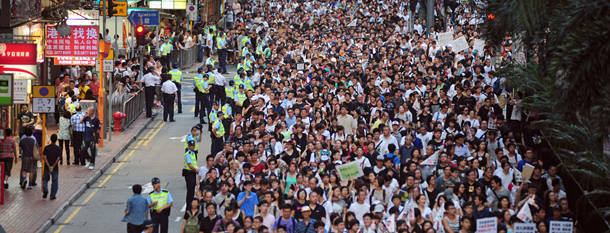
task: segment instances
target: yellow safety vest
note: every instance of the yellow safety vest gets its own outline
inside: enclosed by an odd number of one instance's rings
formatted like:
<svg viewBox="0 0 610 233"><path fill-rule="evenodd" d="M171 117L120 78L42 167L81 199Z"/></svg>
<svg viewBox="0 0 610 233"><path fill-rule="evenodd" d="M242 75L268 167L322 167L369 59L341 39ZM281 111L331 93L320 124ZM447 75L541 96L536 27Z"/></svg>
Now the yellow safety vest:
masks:
<svg viewBox="0 0 610 233"><path fill-rule="evenodd" d="M202 83L200 91L205 94L208 94L209 92L209 90L206 90L203 85L204 84L209 87L210 83L209 85L209 81L205 80L203 80Z"/></svg>
<svg viewBox="0 0 610 233"><path fill-rule="evenodd" d="M73 103L72 102L69 106L69 111L74 114L76 113L76 106L78 106Z"/></svg>
<svg viewBox="0 0 610 233"><path fill-rule="evenodd" d="M162 190L160 193L156 194L155 191L150 192L149 196L151 200L152 203L157 202L157 203L154 207L153 205L153 210L156 210L161 208L166 205L167 205L168 201L168 196L169 198L168 192L166 189L162 189Z"/></svg>
<svg viewBox="0 0 610 233"><path fill-rule="evenodd" d="M168 75L169 73L172 77L171 81L173 81L179 83L181 82L182 72L180 71L172 71L174 70L168 72Z"/></svg>
<svg viewBox="0 0 610 233"><path fill-rule="evenodd" d="M234 92L235 88L230 86L229 86L225 87L226 98L227 97L233 99L234 99Z"/></svg>
<svg viewBox="0 0 610 233"><path fill-rule="evenodd" d="M188 165L186 158L186 156L190 156L191 161L191 165L192 163L193 167L198 168L197 163L196 157L195 153L189 150L185 153L184 164L184 169L187 170L192 170Z"/></svg>
<svg viewBox="0 0 610 233"><path fill-rule="evenodd" d="M230 115L228 111L228 110L230 107L229 105L225 104L222 108L222 112L223 112L225 116L229 116Z"/></svg>
<svg viewBox="0 0 610 233"><path fill-rule="evenodd" d="M210 78L208 80L210 84L214 84L215 79L214 78L214 73L210 72L206 73L208 74L208 78Z"/></svg>
<svg viewBox="0 0 610 233"><path fill-rule="evenodd" d="M226 39L221 37L217 38L217 49L222 49L223 46L222 46L220 42L223 42L225 45L226 47Z"/></svg>
<svg viewBox="0 0 610 233"><path fill-rule="evenodd" d="M243 105L243 103L247 98L246 94L244 93L238 92L237 95L237 101L241 104Z"/></svg>
<svg viewBox="0 0 610 233"><path fill-rule="evenodd" d="M220 119L217 118L213 125L216 125L218 123L220 125L219 129L217 129L216 133L222 137L223 135L224 137L225 131L224 126L220 120Z"/></svg>
<svg viewBox="0 0 610 233"><path fill-rule="evenodd" d="M215 63L214 59L208 57L206 60L206 65L208 61L209 61L213 68L215 64Z"/></svg>
<svg viewBox="0 0 610 233"><path fill-rule="evenodd" d="M251 80L250 78L246 78L244 81L245 85L247 90L254 90L251 84Z"/></svg>
<svg viewBox="0 0 610 233"><path fill-rule="evenodd" d="M171 44L165 44L161 45L163 46L163 56L167 56L171 51L170 52L171 48Z"/></svg>
<svg viewBox="0 0 610 233"><path fill-rule="evenodd" d="M203 87L203 83L204 81L202 77L198 77L200 76L198 75L194 77L195 86L199 91L203 93L206 90Z"/></svg>
<svg viewBox="0 0 610 233"><path fill-rule="evenodd" d="M217 110L212 109L211 113L209 114L209 118L210 122L212 122L216 121L217 117L218 119L217 114Z"/></svg>

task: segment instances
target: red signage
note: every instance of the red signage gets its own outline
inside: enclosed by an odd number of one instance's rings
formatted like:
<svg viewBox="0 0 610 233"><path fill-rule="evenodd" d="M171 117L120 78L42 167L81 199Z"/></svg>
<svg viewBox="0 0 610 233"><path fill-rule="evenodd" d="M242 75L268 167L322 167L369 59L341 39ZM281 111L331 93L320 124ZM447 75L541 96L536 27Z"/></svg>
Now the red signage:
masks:
<svg viewBox="0 0 610 233"><path fill-rule="evenodd" d="M36 65L37 49L37 44L15 43L0 43L0 64L5 65Z"/></svg>
<svg viewBox="0 0 610 233"><path fill-rule="evenodd" d="M46 52L47 57L67 56L88 57L96 57L99 55L98 42L99 35L97 26L70 26L72 33L70 37L61 38L54 26L47 25Z"/></svg>
<svg viewBox="0 0 610 233"><path fill-rule="evenodd" d="M92 57L55 57L54 60L54 64L57 65L79 65L92 66L96 65L96 58Z"/></svg>

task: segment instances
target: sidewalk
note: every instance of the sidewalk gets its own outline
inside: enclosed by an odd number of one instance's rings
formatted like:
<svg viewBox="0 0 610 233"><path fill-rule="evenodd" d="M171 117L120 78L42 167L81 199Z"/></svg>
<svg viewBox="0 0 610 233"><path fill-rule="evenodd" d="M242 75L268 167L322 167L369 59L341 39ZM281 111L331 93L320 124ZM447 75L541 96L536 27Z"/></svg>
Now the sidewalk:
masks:
<svg viewBox="0 0 610 233"><path fill-rule="evenodd" d="M42 199L42 194L41 190L42 184L42 174L40 169L38 169L37 180L37 186L30 190L22 190L19 185L19 174L21 163L15 164L12 170L12 175L9 179L9 189L5 189L5 194L4 205L0 205L0 223L7 232L34 232L48 229L71 204L108 168L153 120L155 118L146 118L145 114L141 114L123 133L112 133L112 142L104 141L104 148L99 148L98 156L96 159L96 166L94 170L90 170L84 166L66 165L64 159L64 165L59 165L59 186L56 200ZM57 125L47 127L50 134L57 132ZM71 152L71 162L73 162L73 153Z"/></svg>

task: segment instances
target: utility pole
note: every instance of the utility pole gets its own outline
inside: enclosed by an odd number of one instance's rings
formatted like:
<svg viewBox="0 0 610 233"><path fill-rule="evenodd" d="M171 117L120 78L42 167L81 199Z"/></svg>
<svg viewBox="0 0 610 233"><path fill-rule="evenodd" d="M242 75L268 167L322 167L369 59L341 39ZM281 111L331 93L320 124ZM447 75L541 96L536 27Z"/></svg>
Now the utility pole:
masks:
<svg viewBox="0 0 610 233"><path fill-rule="evenodd" d="M102 0L102 34L104 39L105 39L104 34L106 31L107 4L107 0ZM104 120L103 128L102 128L104 136L108 136L104 138L106 138L110 141L110 134L112 133L107 132L106 128L112 125L110 124L111 114L106 114L103 116ZM107 91L109 86L106 86L107 82L107 75L103 70L103 68L102 68L100 77L102 82L101 86L105 86L105 88ZM110 101L105 100L103 100L104 104L103 107L105 111L103 111L109 113ZM105 98L110 95L105 95L105 92L103 98Z"/></svg>
<svg viewBox="0 0 610 233"><path fill-rule="evenodd" d="M427 9L426 15L427 20L426 18L427 23L426 24L427 32L430 33L432 25L434 25L434 7L435 1L433 0L427 0L427 5L426 9Z"/></svg>

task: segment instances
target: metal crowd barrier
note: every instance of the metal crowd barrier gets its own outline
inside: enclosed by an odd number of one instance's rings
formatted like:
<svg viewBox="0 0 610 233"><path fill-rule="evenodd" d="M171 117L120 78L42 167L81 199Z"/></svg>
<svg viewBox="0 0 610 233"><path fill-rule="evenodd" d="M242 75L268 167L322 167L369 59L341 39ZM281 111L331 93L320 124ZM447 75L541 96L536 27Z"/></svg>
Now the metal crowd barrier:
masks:
<svg viewBox="0 0 610 233"><path fill-rule="evenodd" d="M145 99L145 95L143 91L138 91L135 95L128 99L123 105L122 113L126 114L126 118L122 120L122 129L126 129L130 124L134 122L141 113L144 112L146 106Z"/></svg>
<svg viewBox="0 0 610 233"><path fill-rule="evenodd" d="M173 50L171 53L171 63L178 63L178 68L183 69L189 68L196 62L198 53L198 46L195 45L190 48L183 50Z"/></svg>

